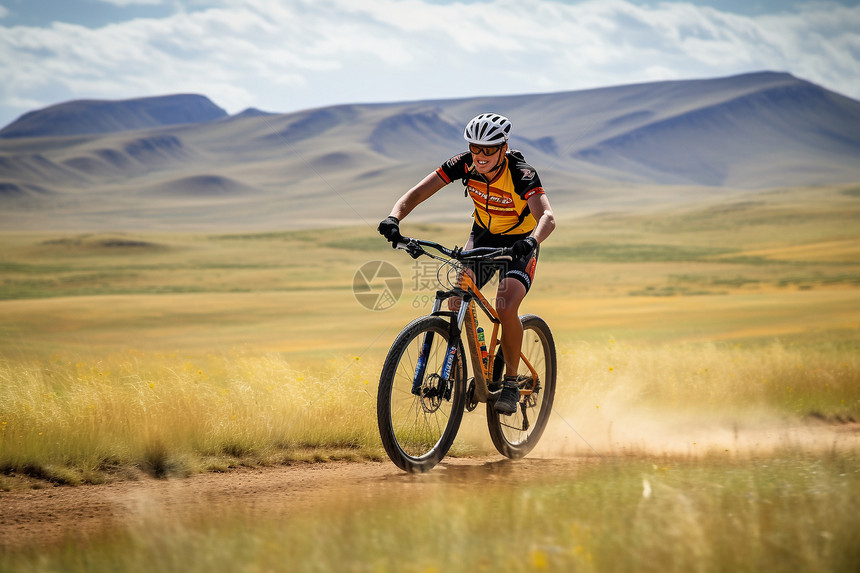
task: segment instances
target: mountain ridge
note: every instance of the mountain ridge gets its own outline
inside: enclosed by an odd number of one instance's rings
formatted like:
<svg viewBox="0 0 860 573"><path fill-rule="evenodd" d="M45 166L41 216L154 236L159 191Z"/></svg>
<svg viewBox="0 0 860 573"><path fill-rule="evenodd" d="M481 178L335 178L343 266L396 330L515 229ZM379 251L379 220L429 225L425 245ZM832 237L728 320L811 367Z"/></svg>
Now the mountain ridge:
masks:
<svg viewBox="0 0 860 573"><path fill-rule="evenodd" d="M358 220L372 221L387 213L396 198L448 158L466 149L461 127L472 117L487 110L505 114L513 121L511 147L520 149L539 173L557 211L575 213L634 208L758 189L860 182L860 102L784 73L764 72L724 78L665 81L556 93L329 106L283 114L250 112L201 121L101 133L56 136L0 138L0 203L5 209L0 221L18 227L41 225L46 213L66 213L70 225L160 226L167 220L193 226L270 227L336 224ZM416 216L449 221L471 211L461 191L447 189L428 200Z"/></svg>
<svg viewBox="0 0 860 573"><path fill-rule="evenodd" d="M118 100L73 100L26 113L0 130L0 138L43 137L107 133L190 123L202 123L227 117L227 113L208 98L197 94L175 94L169 95Z"/></svg>

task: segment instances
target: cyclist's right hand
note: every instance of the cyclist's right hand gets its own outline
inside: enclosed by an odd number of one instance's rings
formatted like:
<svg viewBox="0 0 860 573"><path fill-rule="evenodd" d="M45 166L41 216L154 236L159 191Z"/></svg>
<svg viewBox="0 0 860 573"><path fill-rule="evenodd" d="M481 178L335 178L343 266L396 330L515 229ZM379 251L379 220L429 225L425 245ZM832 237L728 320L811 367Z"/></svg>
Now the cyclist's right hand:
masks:
<svg viewBox="0 0 860 573"><path fill-rule="evenodd" d="M392 243L392 247L396 247L398 243L403 242L403 237L400 232L399 227L399 221L396 217L390 216L379 223L378 228L379 233Z"/></svg>

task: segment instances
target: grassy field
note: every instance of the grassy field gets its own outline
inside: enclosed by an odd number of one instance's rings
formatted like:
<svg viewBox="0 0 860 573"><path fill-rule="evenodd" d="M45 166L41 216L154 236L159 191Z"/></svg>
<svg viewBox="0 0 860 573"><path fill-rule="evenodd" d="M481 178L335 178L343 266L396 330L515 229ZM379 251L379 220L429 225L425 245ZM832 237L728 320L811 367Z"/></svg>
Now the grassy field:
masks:
<svg viewBox="0 0 860 573"><path fill-rule="evenodd" d="M378 371L391 340L407 321L427 309L435 287L435 267L391 250L370 228L356 228L242 235L3 234L0 295L1 466L6 473L69 474L69 482L94 480L103 470L161 456L185 461L158 464L194 471L250 455L255 459L287 459L301 448L349 447L355 456L379 457L373 409ZM766 192L748 200L646 214L600 216L563 221L543 251L536 284L522 311L542 314L553 327L560 355L560 404L603 401L605 408L626 402L676 412L767 410L783 415L848 420L860 417L857 351L860 344L860 204L852 188ZM358 304L351 286L361 264L381 259L396 264L404 286L398 303L386 311L371 311ZM462 228L405 224L405 233L462 244ZM481 437L463 449L486 447Z"/></svg>
<svg viewBox="0 0 860 573"><path fill-rule="evenodd" d="M843 453L816 454L786 451L763 459L670 458L613 459L560 469L549 460L526 460L521 463L534 477L507 476L518 485L510 486L499 480L506 468L449 468L434 475L414 476L405 483L386 483L385 492L363 488L359 499L336 495L320 512L290 517L252 518L237 511L181 524L163 520L157 511L146 520L82 548L72 544L48 552L34 549L0 557L0 570L172 572L235 571L400 571L426 573L436 571L775 571L855 571L860 555L856 538L860 520L854 504L858 495L857 458Z"/></svg>
<svg viewBox="0 0 860 573"><path fill-rule="evenodd" d="M448 500L337 511L290 524L286 533L273 523L249 524L240 517L181 531L131 531L100 545L95 558L78 559L71 548L42 558L42 570L194 570L218 562L217 570L268 570L277 562L316 563L326 571L347 559L358 570L474 570L505 562L507 570L797 570L850 570L858 561L856 512L847 511L859 493L856 422L860 416L860 202L856 187L777 190L734 201L652 212L565 219L543 249L537 280L522 310L544 315L554 331L559 352L559 381L555 415L535 456L595 459L571 478L554 476L485 496L457 487ZM384 459L375 423L376 380L388 346L403 325L428 307L435 271L390 248L367 226L251 235L0 233L0 490L28 485L99 483L143 471L159 477L294 460ZM399 302L387 311L368 311L353 296L353 277L364 263L378 259L394 263L404 282ZM467 416L452 455L490 454L492 449L480 411ZM404 233L462 245L463 226L413 225L405 222ZM509 557L505 535L478 542L481 532L492 531L500 518L521 528L541 522L541 531L514 529L522 550ZM391 548L415 515L421 518L411 562L393 561ZM34 557L26 552L0 559L0 569L16 570ZM329 538L350 540L332 553L318 549ZM212 561L182 560L187 553L206 554ZM621 546L630 560L613 562Z"/></svg>

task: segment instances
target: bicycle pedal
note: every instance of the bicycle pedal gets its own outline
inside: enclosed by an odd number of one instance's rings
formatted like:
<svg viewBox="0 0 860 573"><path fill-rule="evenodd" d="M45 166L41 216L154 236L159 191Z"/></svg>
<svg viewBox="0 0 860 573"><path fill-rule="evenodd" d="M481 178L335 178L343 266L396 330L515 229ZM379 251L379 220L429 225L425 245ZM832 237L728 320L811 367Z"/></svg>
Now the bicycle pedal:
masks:
<svg viewBox="0 0 860 573"><path fill-rule="evenodd" d="M496 405L494 405L494 410L497 414L507 416L511 416L515 414L516 414L518 408L516 407L519 406L515 404L514 409L510 411L497 409Z"/></svg>

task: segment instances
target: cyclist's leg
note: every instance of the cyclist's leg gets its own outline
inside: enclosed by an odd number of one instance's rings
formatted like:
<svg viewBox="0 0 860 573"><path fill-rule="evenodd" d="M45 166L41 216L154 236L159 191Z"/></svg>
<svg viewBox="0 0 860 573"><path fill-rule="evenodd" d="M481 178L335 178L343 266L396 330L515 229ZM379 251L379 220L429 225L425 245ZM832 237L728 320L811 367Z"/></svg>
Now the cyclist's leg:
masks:
<svg viewBox="0 0 860 573"><path fill-rule="evenodd" d="M506 375L511 376L517 376L523 335L523 328L519 316L519 308L522 301L528 292L534 277L539 251L539 247L528 259L512 262L499 284L496 307L502 326L501 340L502 352L505 357Z"/></svg>
<svg viewBox="0 0 860 573"><path fill-rule="evenodd" d="M496 309L501 323L501 345L503 354L505 358L505 374L509 376L516 376L518 369L522 344L523 330L519 315L519 307L527 292L526 287L517 278L505 277L500 281L497 293Z"/></svg>

